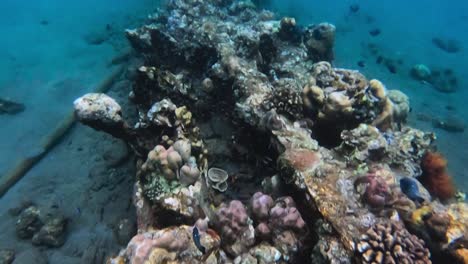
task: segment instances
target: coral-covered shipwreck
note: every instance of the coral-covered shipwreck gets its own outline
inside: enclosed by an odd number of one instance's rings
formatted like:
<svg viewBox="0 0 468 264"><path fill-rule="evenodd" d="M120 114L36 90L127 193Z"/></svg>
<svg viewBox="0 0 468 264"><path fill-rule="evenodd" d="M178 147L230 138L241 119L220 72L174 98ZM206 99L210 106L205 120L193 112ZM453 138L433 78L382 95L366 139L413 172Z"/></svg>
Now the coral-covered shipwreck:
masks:
<svg viewBox="0 0 468 264"><path fill-rule="evenodd" d="M139 55L138 64L131 76L133 84L129 99L138 110L137 123L131 123L117 102L103 94L87 94L75 101L76 116L83 123L126 141L134 150L138 172L135 179L134 200L138 218L138 233L123 251L108 263L418 263L436 263L442 259L462 263L467 261L468 207L450 192L451 197L437 197L437 186L431 185L430 194L418 179L425 169L420 166L423 157L434 150L435 135L406 126L405 122L410 110L408 96L397 90L388 90L379 80L370 80L357 71L332 67L335 26L325 23L303 27L290 18L276 19L274 13L259 10L249 1L215 0L170 0L165 9L152 14L147 25L126 32L130 42ZM430 180L425 173L425 182L441 182L445 179Z"/></svg>

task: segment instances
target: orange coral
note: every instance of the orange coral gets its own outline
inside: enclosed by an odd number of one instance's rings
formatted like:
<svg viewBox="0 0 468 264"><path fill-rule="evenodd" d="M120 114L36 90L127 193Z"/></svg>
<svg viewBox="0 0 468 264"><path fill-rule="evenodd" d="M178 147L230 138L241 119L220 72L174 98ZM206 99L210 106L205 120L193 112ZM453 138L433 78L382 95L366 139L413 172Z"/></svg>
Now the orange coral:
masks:
<svg viewBox="0 0 468 264"><path fill-rule="evenodd" d="M421 165L423 172L421 179L422 184L426 187L431 194L441 199L442 200L446 200L453 197L455 194L455 187L449 174L446 172L447 162L444 158L440 153L432 152L428 151L423 157Z"/></svg>

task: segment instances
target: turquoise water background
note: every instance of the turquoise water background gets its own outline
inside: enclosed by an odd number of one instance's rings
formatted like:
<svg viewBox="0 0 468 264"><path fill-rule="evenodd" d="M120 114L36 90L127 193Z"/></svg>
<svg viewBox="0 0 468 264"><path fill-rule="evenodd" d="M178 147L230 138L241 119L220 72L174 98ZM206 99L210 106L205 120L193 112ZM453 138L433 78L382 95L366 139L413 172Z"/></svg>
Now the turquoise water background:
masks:
<svg viewBox="0 0 468 264"><path fill-rule="evenodd" d="M19 159L37 152L39 141L52 130L63 117L71 111L73 99L93 89L113 69L108 65L112 58L128 47L124 35L124 29L142 24L142 20L157 7L158 1L150 0L135 1L131 0L99 1L83 0L79 1L41 0L34 1L18 0L1 0L0 5L0 29L1 35L0 52L0 96L26 104L26 111L16 116L0 115L0 175L6 171ZM95 36L105 35L107 24L111 27L112 41L96 45L90 45L85 39Z"/></svg>

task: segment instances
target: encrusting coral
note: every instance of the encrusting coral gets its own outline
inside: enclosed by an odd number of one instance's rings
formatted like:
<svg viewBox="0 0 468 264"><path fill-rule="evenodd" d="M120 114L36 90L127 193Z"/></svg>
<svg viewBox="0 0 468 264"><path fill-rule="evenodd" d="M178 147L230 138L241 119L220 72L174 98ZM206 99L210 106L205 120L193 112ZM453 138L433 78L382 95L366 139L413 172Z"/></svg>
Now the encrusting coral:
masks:
<svg viewBox="0 0 468 264"><path fill-rule="evenodd" d="M355 188L362 184L366 184L365 190L363 196L364 201L373 207L382 208L387 205L392 201L392 196L389 188L386 182L380 177L374 174L370 173L365 176L359 177L354 183Z"/></svg>
<svg viewBox="0 0 468 264"><path fill-rule="evenodd" d="M421 163L421 167L423 172L420 179L423 184L429 191L433 195L438 198L442 200L446 200L454 197L456 190L451 178L446 171L447 162L444 158L440 153L432 152L427 152L423 157Z"/></svg>

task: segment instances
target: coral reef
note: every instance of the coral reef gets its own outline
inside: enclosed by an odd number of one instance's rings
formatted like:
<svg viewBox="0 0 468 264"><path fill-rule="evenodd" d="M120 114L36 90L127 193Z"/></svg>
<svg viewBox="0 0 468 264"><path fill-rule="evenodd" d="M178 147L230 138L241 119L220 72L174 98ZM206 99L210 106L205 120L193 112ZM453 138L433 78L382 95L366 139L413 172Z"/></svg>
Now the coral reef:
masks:
<svg viewBox="0 0 468 264"><path fill-rule="evenodd" d="M357 71L332 67L335 27L327 23L302 27L290 16L277 21L269 11L257 11L250 1L212 1L170 0L166 7L150 16L150 24L127 31L127 37L141 60L134 73L132 91L128 97L139 112L134 125L125 120L116 102L102 95L85 96L74 106L81 122L125 140L135 152L137 172L134 194L134 203L137 210L138 233L124 250L109 263L188 263L306 263L313 260L335 263L350 263L357 258L366 262L412 262L429 263L429 252L418 237L450 237L452 249L462 257L463 242L466 237L464 207L447 200L445 204L431 202L432 219L423 208L432 201L426 188L435 196L440 196L429 183L444 182L441 177L427 177L445 174L445 164L437 170L435 161L425 162L424 154L433 149L434 135L407 126L406 121L410 108L408 96L397 90L388 90L382 82L367 78ZM435 257L439 257L448 245L444 242L428 245ZM385 63L391 72L396 72L396 62L387 58ZM413 180L422 174L423 186ZM411 179L411 184L405 183L404 177Z"/></svg>
<svg viewBox="0 0 468 264"><path fill-rule="evenodd" d="M455 193L455 188L452 181L451 177L446 173L447 162L444 158L440 153L431 152L427 152L422 159L421 165L423 172L420 179L424 186L428 189L430 193L436 197L440 198L442 200L446 200L454 197Z"/></svg>

